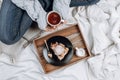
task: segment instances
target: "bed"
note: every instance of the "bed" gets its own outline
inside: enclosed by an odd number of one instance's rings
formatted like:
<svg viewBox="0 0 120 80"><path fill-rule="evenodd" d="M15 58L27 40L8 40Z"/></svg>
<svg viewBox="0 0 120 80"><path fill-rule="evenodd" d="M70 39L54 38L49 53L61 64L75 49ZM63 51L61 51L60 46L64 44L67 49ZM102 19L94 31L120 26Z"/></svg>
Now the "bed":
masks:
<svg viewBox="0 0 120 80"><path fill-rule="evenodd" d="M38 56L34 48L33 42L24 47L22 46L28 42L22 38L20 41L13 45L6 45L1 42L0 43L0 80L120 80L120 0L100 0L100 2L96 4L90 6L86 6L76 7L70 9L71 13L68 13L71 17L70 21L68 22L72 24L77 23L82 30L85 39L91 51L94 56L86 60L77 63L73 65L63 69L47 74L44 73L40 63L39 65L39 63ZM32 30L29 30L24 36L31 40L30 37L31 35L35 36L36 34L40 34L39 36L41 37L46 35L50 33L48 32L44 32L44 33L38 30L32 32ZM0 0L0 4L1 2L1 0Z"/></svg>

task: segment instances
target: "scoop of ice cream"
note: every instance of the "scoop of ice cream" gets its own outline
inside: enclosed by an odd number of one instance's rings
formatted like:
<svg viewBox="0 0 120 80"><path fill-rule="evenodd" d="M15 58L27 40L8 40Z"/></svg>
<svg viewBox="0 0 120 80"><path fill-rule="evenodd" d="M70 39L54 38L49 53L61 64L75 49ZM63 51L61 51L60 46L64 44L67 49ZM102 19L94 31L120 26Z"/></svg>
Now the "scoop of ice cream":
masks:
<svg viewBox="0 0 120 80"><path fill-rule="evenodd" d="M56 56L57 55L62 55L60 54L64 53L64 47L60 45L57 45L54 50Z"/></svg>

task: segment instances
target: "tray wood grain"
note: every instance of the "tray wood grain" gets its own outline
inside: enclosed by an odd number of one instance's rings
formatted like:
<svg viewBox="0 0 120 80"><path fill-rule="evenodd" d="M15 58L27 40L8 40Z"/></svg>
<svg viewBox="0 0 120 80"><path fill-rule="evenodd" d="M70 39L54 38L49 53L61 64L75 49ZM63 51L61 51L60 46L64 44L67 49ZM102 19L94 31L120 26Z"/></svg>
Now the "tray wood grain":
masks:
<svg viewBox="0 0 120 80"><path fill-rule="evenodd" d="M88 58L91 57L91 54L84 39L83 35L79 27L77 26L79 25L76 25L69 27L62 30L60 30L51 34L48 35L34 40L34 44L39 57L40 64L41 64L45 73L48 73L59 69L65 67L72 65L72 64L77 62ZM44 40L46 40L53 36L58 36L56 35L64 36L68 38L72 43L74 48L76 47L83 48L85 49L86 55L85 57L78 57L75 55L75 51L74 49L74 54L71 60L70 61L70 62L63 66L55 66L48 63L46 61L43 56L42 49L43 51Z"/></svg>

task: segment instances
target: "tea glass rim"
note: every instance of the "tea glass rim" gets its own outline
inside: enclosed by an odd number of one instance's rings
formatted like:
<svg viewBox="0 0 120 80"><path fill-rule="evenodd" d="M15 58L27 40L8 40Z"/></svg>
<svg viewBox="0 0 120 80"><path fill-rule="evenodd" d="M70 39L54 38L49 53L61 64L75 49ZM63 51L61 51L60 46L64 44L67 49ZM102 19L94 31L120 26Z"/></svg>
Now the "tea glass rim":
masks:
<svg viewBox="0 0 120 80"><path fill-rule="evenodd" d="M50 11L49 13L48 11L47 18L47 22L49 25L54 27L55 26L59 25L61 22L62 21L63 21L60 13L56 11ZM48 19L49 15L54 12L56 13L60 16L60 20L59 23L54 25L49 22Z"/></svg>

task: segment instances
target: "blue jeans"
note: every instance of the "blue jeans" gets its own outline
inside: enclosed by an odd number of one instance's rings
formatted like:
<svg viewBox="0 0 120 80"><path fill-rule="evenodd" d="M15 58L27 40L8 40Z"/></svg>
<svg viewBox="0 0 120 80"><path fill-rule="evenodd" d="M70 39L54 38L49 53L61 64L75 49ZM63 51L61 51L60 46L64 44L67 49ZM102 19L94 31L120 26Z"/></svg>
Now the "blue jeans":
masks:
<svg viewBox="0 0 120 80"><path fill-rule="evenodd" d="M3 0L3 1L0 12L0 41L2 41L4 43L9 45L12 44L16 43L17 41L21 39L21 38L25 33L31 25L32 24L32 20L25 11L19 8L10 1L12 0ZM70 7L77 6L90 5L98 2L100 0L71 0ZM52 10L52 8L53 0L39 0L39 1L44 9L48 12Z"/></svg>
<svg viewBox="0 0 120 80"><path fill-rule="evenodd" d="M72 7L77 6L75 7L80 6L86 6L94 4L100 1L101 0L71 0L70 7Z"/></svg>
<svg viewBox="0 0 120 80"><path fill-rule="evenodd" d="M3 0L3 2L0 12L0 39L3 43L8 44L12 44L18 41L23 36L26 31L30 26L32 24L32 20L31 19L26 12L15 6L11 1L12 0Z"/></svg>
<svg viewBox="0 0 120 80"><path fill-rule="evenodd" d="M86 6L94 4L100 1L101 0L71 0L70 5L70 7L75 7L82 6ZM43 7L44 9L44 10L48 12L52 10L53 1L55 0L39 0L39 1Z"/></svg>

